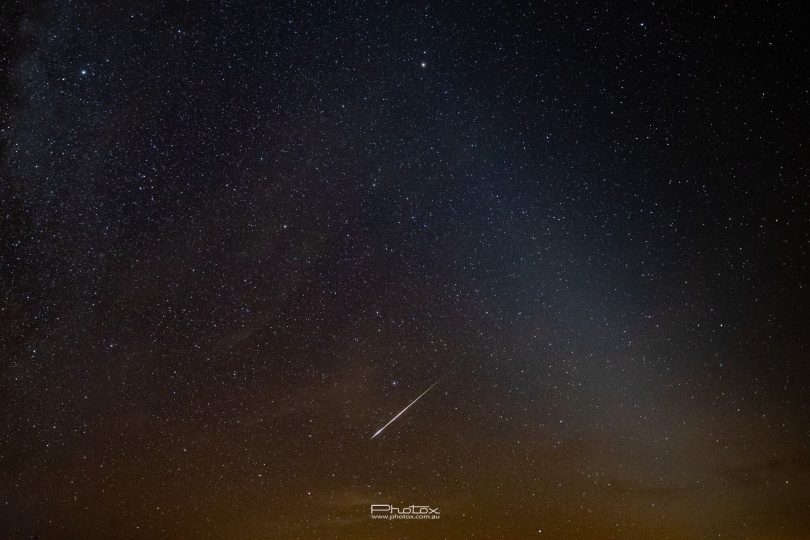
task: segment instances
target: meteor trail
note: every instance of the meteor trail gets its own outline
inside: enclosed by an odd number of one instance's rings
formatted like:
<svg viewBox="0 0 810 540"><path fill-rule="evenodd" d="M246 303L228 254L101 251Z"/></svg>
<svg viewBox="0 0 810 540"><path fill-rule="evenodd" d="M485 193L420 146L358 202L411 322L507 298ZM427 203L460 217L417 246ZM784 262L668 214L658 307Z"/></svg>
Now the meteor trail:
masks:
<svg viewBox="0 0 810 540"><path fill-rule="evenodd" d="M429 387L401 411L396 415L373 435L371 436L370 440L373 439L381 433L386 428L404 413L414 404L426 394L435 386L445 378L449 372L448 372Z"/></svg>

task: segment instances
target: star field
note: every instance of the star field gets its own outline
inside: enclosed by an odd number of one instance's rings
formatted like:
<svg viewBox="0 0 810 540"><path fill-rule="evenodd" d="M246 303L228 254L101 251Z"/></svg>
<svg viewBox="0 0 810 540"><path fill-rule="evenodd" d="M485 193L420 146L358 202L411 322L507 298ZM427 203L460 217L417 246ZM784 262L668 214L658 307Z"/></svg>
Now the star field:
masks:
<svg viewBox="0 0 810 540"><path fill-rule="evenodd" d="M467 2L11 2L0 9L0 129L0 538L599 538L804 538L810 536L810 294L810 211L807 47L797 6L776 2L691 5L653 2L471 3ZM380 521L369 518L370 504L429 505L442 511L435 521ZM441 381L374 440L369 437L436 381Z"/></svg>

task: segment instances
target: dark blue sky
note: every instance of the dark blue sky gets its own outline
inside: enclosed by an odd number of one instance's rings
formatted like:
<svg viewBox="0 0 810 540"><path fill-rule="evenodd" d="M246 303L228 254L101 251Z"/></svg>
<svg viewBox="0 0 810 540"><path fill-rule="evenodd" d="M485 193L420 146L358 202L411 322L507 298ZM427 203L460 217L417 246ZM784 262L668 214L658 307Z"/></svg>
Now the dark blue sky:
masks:
<svg viewBox="0 0 810 540"><path fill-rule="evenodd" d="M644 2L479 3L247 2L138 3L15 2L2 8L0 303L0 534L5 538L384 538L389 537L796 538L810 535L808 423L808 89L807 50L797 9L777 2L693 6ZM370 520L369 504L429 504L443 511L438 521L391 523ZM449 370L449 376L373 441L369 436Z"/></svg>

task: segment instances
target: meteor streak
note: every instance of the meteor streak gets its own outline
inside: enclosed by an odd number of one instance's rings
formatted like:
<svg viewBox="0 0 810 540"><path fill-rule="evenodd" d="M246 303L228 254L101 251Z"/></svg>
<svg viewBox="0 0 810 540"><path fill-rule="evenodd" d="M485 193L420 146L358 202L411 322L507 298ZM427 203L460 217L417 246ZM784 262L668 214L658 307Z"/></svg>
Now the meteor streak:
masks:
<svg viewBox="0 0 810 540"><path fill-rule="evenodd" d="M381 433L386 428L404 413L413 405L426 394L442 380L447 376L448 372L429 387L401 411L396 415L373 435L371 436L370 440L373 439Z"/></svg>

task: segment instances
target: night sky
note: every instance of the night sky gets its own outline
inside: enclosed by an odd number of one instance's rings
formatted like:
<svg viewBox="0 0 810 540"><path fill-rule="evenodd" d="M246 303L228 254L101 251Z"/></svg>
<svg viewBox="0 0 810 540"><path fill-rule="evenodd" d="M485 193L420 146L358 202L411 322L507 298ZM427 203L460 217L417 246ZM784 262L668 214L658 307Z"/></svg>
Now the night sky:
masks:
<svg viewBox="0 0 810 540"><path fill-rule="evenodd" d="M0 7L0 539L391 538L810 539L810 68L800 3L563 2L548 4L482 2L86 2L18 0ZM370 504L425 505L440 509L439 520L372 520ZM373 434L433 384L432 389L374 439Z"/></svg>

